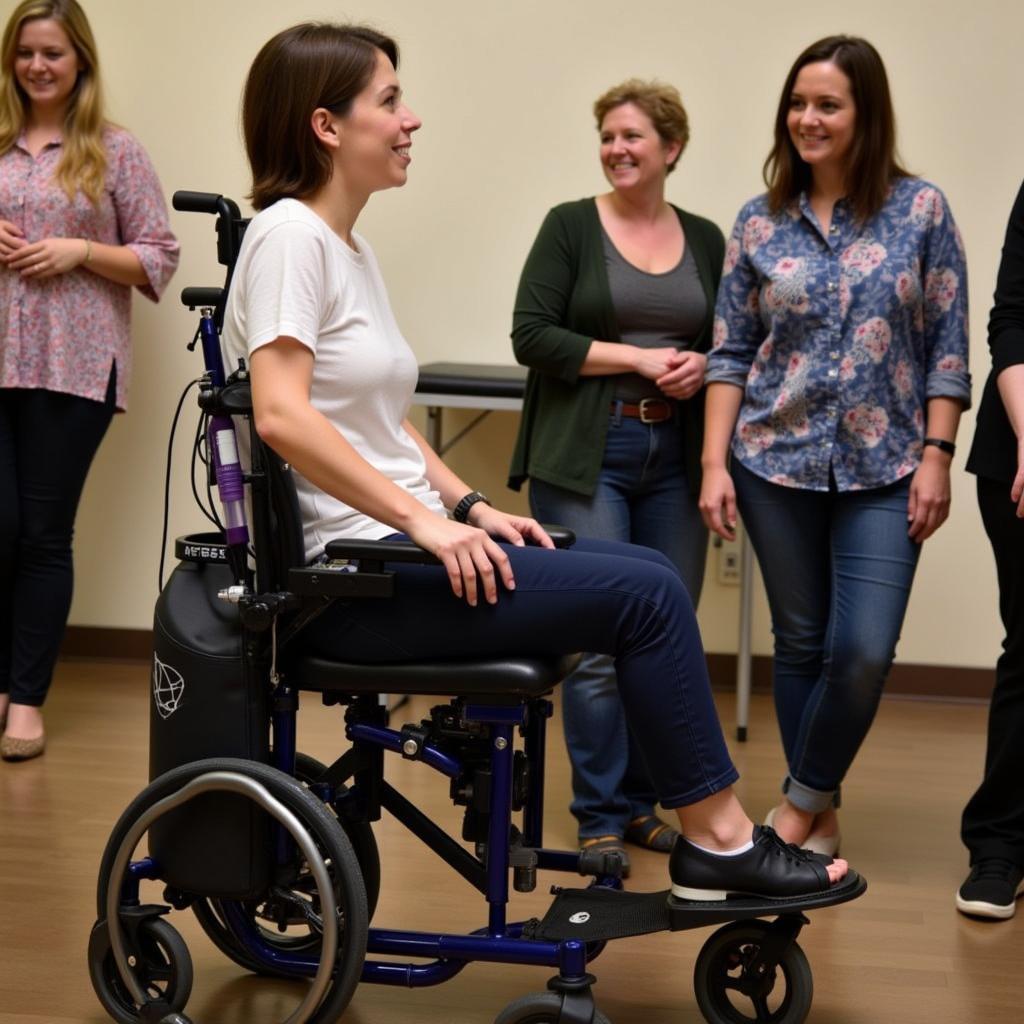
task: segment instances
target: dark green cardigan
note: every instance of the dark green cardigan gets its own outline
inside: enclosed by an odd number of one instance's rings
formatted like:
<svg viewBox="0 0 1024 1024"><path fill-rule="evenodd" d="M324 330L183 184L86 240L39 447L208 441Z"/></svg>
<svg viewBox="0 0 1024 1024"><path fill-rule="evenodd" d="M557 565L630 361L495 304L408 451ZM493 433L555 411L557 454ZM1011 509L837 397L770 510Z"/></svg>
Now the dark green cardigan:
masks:
<svg viewBox="0 0 1024 1024"><path fill-rule="evenodd" d="M621 341L611 298L596 202L590 198L558 205L548 213L526 261L519 284L513 316L513 349L518 362L529 368L520 428L510 468L509 486L517 491L528 476L586 495L594 493L603 457L614 381L611 376L579 376L592 340ZM716 224L673 206L682 224L687 245L694 257L707 302L705 321L691 348L702 353L710 349L716 293L724 259L724 239ZM704 390L680 405L680 423L685 436L685 470L691 492L699 492Z"/></svg>

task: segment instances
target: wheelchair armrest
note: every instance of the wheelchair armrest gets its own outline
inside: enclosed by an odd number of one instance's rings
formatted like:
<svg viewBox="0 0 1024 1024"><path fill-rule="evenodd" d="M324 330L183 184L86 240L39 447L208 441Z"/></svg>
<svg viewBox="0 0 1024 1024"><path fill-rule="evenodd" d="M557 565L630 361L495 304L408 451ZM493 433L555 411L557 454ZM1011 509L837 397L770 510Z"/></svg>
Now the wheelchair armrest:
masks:
<svg viewBox="0 0 1024 1024"><path fill-rule="evenodd" d="M554 543L556 548L563 549L572 547L576 541L576 535L574 531L566 527L554 525L542 524Z"/></svg>
<svg viewBox="0 0 1024 1024"><path fill-rule="evenodd" d="M411 541L380 541L349 539L336 539L326 543L325 552L328 559L344 559L377 562L395 562L425 564L438 564L437 558Z"/></svg>
<svg viewBox="0 0 1024 1024"><path fill-rule="evenodd" d="M359 559L377 563L386 562L396 562L422 564L437 564L439 559L410 541L379 541L348 539L337 539L328 542L324 549L328 559ZM555 526L544 526L558 548L569 548L575 543L575 533L567 528Z"/></svg>

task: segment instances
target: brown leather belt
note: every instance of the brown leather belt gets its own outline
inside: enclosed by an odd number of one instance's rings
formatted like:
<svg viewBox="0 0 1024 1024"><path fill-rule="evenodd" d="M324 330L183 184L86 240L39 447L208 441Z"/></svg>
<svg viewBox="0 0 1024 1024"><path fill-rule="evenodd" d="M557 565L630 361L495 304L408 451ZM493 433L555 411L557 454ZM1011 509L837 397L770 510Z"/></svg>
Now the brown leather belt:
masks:
<svg viewBox="0 0 1024 1024"><path fill-rule="evenodd" d="M656 398L645 398L638 404L630 404L618 401L612 401L611 406L612 415L618 414L625 417L638 419L644 423L660 423L672 419L674 414L674 403L664 399Z"/></svg>

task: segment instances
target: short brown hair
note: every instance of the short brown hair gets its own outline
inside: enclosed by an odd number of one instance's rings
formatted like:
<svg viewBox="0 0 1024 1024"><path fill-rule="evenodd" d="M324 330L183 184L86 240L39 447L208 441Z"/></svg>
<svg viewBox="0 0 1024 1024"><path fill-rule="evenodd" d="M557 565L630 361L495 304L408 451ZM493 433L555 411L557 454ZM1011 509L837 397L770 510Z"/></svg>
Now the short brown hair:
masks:
<svg viewBox="0 0 1024 1024"><path fill-rule="evenodd" d="M846 176L848 195L857 219L864 221L879 211L893 180L909 175L897 160L895 119L885 67L877 50L864 38L836 35L824 38L812 44L800 54L788 74L780 98L775 121L773 147L763 166L770 210L778 213L812 183L810 166L799 157L790 137L787 122L792 92L800 70L809 63L832 62L849 78L855 111L855 129Z"/></svg>
<svg viewBox="0 0 1024 1024"><path fill-rule="evenodd" d="M595 101L593 109L599 131L604 119L611 110L628 103L634 104L648 116L661 139L667 143L679 143L680 151L667 169L668 174L674 169L689 140L689 128L688 117L679 93L673 86L654 80L632 78L606 91Z"/></svg>
<svg viewBox="0 0 1024 1024"><path fill-rule="evenodd" d="M394 40L366 26L308 22L280 31L261 48L250 69L243 94L242 117L245 144L253 178L250 200L258 211L285 197L306 198L325 186L333 171L330 156L315 138L309 119L315 109L322 107L340 116L347 114L353 101L372 78L378 50L384 53L397 70L399 59L398 48Z"/></svg>

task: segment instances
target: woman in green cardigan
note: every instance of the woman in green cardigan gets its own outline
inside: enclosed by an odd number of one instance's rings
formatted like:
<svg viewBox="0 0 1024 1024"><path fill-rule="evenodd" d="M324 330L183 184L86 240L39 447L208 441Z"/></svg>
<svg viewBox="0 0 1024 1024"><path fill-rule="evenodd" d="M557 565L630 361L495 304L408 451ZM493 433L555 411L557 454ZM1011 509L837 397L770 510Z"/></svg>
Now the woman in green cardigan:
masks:
<svg viewBox="0 0 1024 1024"><path fill-rule="evenodd" d="M608 91L595 102L601 165L612 191L595 197L559 205L548 213L524 266L516 299L512 336L517 360L529 368L523 415L508 482L517 490L528 477L534 516L570 527L581 535L646 545L664 552L675 564L696 606L703 582L707 537L697 506L703 414L703 382L715 297L724 257L724 236L713 223L668 204L664 185L689 140L688 119L677 91L668 85L632 79ZM565 733L573 771L573 804L582 845L619 850L627 864L623 840L668 853L676 833L654 815L655 796L637 747L626 727L610 657L589 654L563 690Z"/></svg>

